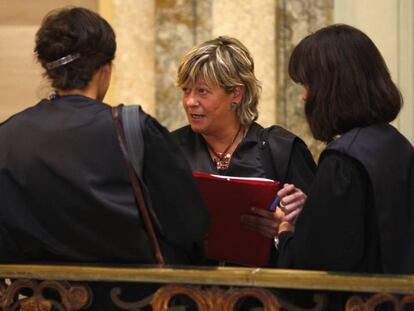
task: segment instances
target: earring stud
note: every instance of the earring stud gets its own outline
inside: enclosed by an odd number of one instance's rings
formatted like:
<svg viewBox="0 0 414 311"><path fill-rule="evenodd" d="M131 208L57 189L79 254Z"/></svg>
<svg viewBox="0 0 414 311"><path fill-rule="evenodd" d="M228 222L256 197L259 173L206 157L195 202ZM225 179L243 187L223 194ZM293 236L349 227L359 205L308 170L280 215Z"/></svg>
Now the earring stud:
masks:
<svg viewBox="0 0 414 311"><path fill-rule="evenodd" d="M235 102L231 102L231 109L235 110L237 108L238 104Z"/></svg>

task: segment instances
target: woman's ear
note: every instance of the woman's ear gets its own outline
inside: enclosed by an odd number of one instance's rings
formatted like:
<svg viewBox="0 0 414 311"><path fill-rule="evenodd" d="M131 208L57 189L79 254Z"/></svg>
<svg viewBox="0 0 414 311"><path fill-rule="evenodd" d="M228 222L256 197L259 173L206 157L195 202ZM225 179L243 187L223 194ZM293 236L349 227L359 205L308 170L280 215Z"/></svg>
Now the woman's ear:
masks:
<svg viewBox="0 0 414 311"><path fill-rule="evenodd" d="M112 65L111 63L107 63L107 64L102 65L101 70L107 74L111 74L112 72Z"/></svg>
<svg viewBox="0 0 414 311"><path fill-rule="evenodd" d="M244 94L245 88L244 86L235 86L233 90L233 101L238 103L238 104L240 103L242 99Z"/></svg>
<svg viewBox="0 0 414 311"><path fill-rule="evenodd" d="M96 80L97 82L96 86L97 90L97 100L102 101L106 94L108 90L110 84L111 78L112 69L112 65L113 64L109 63L101 66L98 71L97 74L98 79Z"/></svg>

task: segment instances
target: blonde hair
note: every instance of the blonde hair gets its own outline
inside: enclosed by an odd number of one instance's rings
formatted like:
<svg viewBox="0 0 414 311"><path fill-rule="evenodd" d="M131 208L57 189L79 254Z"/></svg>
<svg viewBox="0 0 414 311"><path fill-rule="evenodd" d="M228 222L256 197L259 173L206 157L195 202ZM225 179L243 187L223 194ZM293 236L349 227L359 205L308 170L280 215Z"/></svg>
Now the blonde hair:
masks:
<svg viewBox="0 0 414 311"><path fill-rule="evenodd" d="M239 120L242 125L249 125L258 118L258 112L257 107L261 88L260 83L255 76L254 71L254 61L246 47L237 39L226 36L220 36L220 37L204 42L188 51L183 57L179 66L178 70L176 83L178 87L182 87L188 83L194 84L198 76L201 75L208 85L214 87L221 87L228 93L232 92L236 86L240 86L244 87L244 93L240 103L236 109L236 113Z"/></svg>

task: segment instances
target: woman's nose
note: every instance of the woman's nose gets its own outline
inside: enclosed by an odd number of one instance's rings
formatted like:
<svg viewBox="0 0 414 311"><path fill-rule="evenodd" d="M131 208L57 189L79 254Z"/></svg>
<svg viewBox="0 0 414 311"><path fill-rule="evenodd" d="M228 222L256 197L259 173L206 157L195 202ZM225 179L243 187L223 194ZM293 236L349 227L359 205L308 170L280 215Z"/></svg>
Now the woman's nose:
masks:
<svg viewBox="0 0 414 311"><path fill-rule="evenodd" d="M196 106L198 105L198 101L194 93L192 92L191 92L185 96L184 97L184 102L186 106L191 107Z"/></svg>

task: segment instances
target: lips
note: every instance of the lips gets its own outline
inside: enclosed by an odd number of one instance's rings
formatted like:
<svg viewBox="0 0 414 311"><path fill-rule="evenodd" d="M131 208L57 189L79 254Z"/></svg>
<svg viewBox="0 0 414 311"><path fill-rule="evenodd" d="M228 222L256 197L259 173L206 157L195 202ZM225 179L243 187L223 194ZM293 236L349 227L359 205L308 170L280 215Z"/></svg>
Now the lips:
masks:
<svg viewBox="0 0 414 311"><path fill-rule="evenodd" d="M194 119L201 119L205 117L205 115L203 114L190 114L191 118Z"/></svg>

